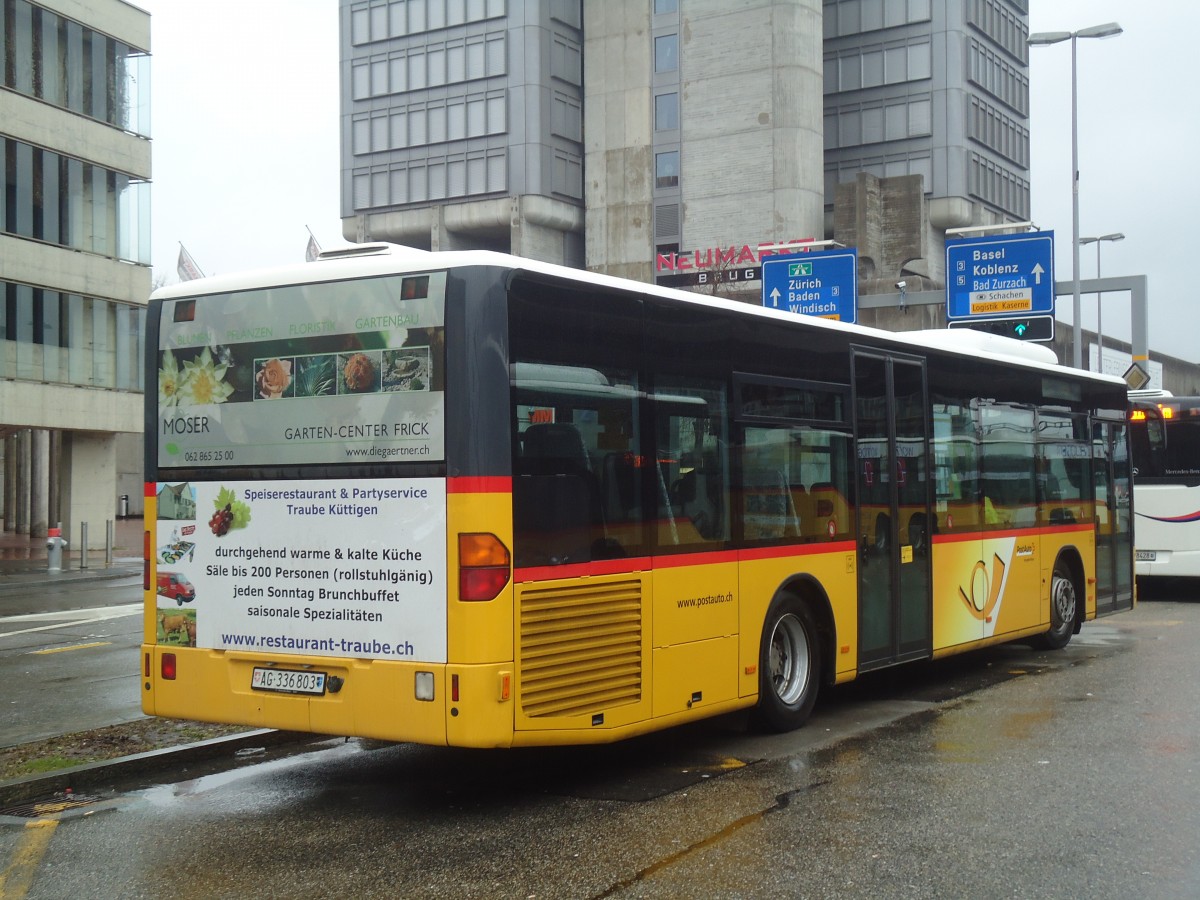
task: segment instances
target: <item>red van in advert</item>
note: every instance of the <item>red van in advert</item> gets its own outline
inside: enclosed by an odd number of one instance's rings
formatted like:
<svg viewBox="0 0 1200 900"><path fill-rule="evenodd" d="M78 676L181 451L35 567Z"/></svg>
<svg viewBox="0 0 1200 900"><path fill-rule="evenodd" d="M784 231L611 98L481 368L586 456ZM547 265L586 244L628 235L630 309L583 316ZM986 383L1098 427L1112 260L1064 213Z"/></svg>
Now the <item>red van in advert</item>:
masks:
<svg viewBox="0 0 1200 900"><path fill-rule="evenodd" d="M178 606L182 606L184 602L192 602L195 597L195 588L184 575L174 572L159 571L157 575L157 594L175 600Z"/></svg>

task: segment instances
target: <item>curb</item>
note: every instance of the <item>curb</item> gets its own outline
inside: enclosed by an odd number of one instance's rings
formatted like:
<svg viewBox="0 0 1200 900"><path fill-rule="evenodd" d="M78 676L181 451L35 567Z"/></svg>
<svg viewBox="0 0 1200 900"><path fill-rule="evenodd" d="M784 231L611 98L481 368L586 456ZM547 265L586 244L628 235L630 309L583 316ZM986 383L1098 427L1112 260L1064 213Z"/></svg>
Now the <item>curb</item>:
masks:
<svg viewBox="0 0 1200 900"><path fill-rule="evenodd" d="M118 780L149 776L177 768L180 763L194 763L229 756L242 749L276 747L292 744L320 743L337 738L333 736L301 732L259 729L245 733L208 739L203 741L80 765L41 775L32 775L0 782L0 807L7 807L70 791L77 793L82 789L92 790L111 785Z"/></svg>

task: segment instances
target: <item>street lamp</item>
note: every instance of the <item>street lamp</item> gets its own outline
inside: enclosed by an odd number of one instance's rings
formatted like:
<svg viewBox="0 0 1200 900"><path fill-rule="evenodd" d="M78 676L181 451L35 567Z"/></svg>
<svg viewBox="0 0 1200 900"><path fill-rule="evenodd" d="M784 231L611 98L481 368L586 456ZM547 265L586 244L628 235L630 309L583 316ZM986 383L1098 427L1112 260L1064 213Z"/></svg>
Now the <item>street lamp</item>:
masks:
<svg viewBox="0 0 1200 900"><path fill-rule="evenodd" d="M1071 43L1071 119L1073 227L1072 237L1073 273L1073 359L1075 368L1082 368L1082 338L1079 263L1079 181L1077 107L1077 38L1101 38L1119 35L1123 30L1116 22L1093 26L1073 32L1040 32L1029 35L1027 41L1030 46L1041 46L1054 44L1070 39Z"/></svg>
<svg viewBox="0 0 1200 900"><path fill-rule="evenodd" d="M1113 242L1124 240L1125 236L1123 233L1112 233L1094 237L1083 237L1079 239L1080 246L1092 243L1096 244L1097 257L1096 276L1099 282L1101 275L1100 248L1103 241ZM1102 319L1102 293L1098 288L1097 293L1097 328L1098 350L1098 371L1103 375L1103 342Z"/></svg>

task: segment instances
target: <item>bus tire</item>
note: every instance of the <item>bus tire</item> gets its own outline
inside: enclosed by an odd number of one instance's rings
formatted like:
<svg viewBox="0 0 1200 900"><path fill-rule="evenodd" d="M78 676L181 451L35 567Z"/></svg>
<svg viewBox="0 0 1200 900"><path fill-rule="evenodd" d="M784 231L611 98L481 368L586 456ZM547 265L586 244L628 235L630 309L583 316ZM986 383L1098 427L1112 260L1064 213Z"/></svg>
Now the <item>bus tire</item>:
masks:
<svg viewBox="0 0 1200 900"><path fill-rule="evenodd" d="M1055 650L1064 648L1069 642L1074 631L1078 607L1078 601L1075 583L1068 568L1062 561L1055 563L1051 584L1050 609L1050 628L1035 640L1035 645L1041 649Z"/></svg>
<svg viewBox="0 0 1200 900"><path fill-rule="evenodd" d="M759 662L759 700L754 712L754 723L762 730L785 732L801 727L808 719L818 694L821 657L819 634L808 606L794 594L780 593L771 603L763 626Z"/></svg>

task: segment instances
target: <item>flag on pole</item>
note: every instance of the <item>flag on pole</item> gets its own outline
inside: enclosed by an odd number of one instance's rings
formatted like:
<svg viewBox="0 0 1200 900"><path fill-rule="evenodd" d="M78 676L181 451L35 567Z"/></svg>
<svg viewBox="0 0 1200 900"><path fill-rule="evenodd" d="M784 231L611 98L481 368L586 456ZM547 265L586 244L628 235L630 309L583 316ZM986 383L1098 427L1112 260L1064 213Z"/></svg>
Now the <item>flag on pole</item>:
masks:
<svg viewBox="0 0 1200 900"><path fill-rule="evenodd" d="M321 249L315 237L310 230L310 236L308 240L305 256L306 262L311 262L317 259L321 251Z"/></svg>
<svg viewBox="0 0 1200 900"><path fill-rule="evenodd" d="M188 281L205 277L194 260L182 244L181 242L177 265L177 274L181 281Z"/></svg>

